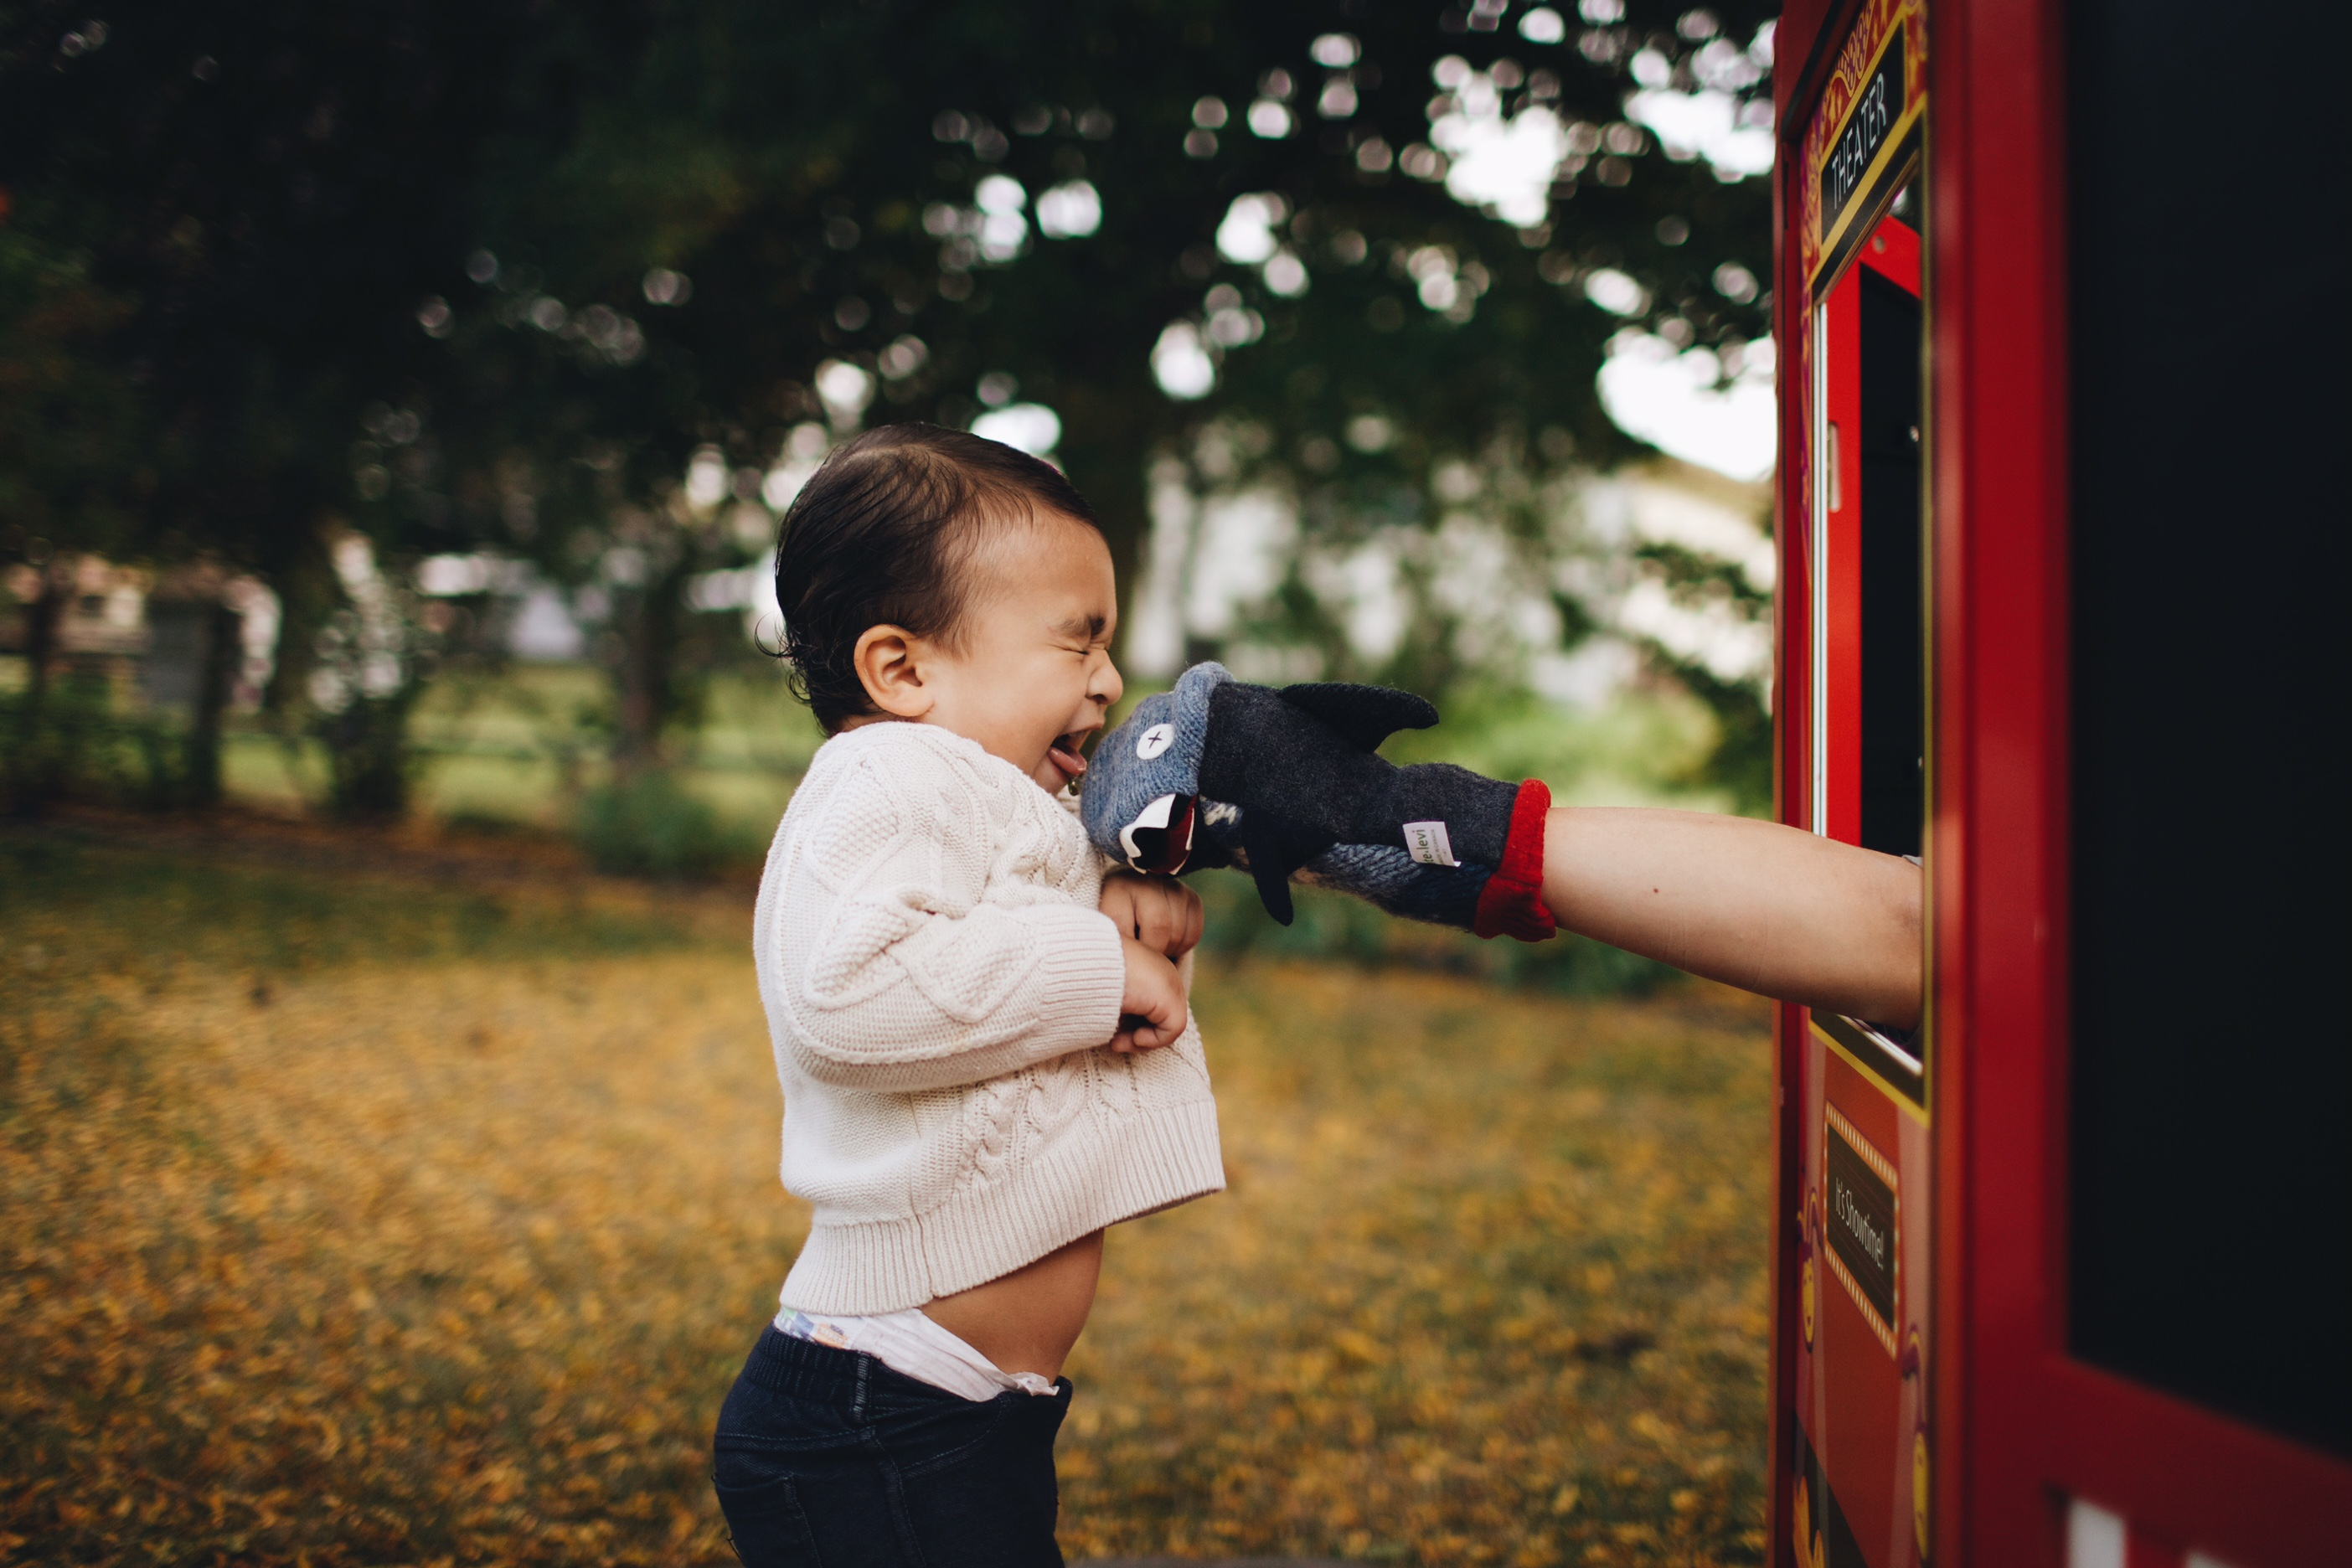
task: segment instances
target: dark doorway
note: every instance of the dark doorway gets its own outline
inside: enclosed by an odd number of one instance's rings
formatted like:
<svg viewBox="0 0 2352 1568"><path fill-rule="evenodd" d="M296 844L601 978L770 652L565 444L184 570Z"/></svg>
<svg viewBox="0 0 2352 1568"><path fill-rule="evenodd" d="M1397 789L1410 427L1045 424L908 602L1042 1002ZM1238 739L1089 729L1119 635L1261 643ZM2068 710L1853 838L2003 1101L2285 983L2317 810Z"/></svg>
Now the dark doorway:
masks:
<svg viewBox="0 0 2352 1568"><path fill-rule="evenodd" d="M1923 583L1921 566L1921 307L1918 298L1866 267L1859 279L1861 449L1861 844L1890 854L1915 855L1920 851L1924 813Z"/></svg>

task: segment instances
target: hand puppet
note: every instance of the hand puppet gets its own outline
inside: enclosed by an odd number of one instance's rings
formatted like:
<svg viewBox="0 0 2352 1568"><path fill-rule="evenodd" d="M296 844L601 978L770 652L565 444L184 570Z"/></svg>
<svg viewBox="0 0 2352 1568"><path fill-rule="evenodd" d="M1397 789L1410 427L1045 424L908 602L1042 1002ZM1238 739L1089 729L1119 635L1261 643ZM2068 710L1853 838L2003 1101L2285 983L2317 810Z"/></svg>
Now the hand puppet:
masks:
<svg viewBox="0 0 2352 1568"><path fill-rule="evenodd" d="M1286 926L1293 920L1290 879L1349 892L1399 916L1532 942L1553 935L1554 921L1540 898L1549 791L1541 782L1503 783L1446 763L1396 766L1375 750L1393 731L1433 726L1439 716L1425 700L1401 690L1350 684L1295 685L1278 690L1241 682L1215 662L1188 668L1171 690L1147 699L1096 747L1081 794L1081 816L1092 843L1117 862L1141 871L1175 875L1207 867L1234 866L1251 874L1266 910Z"/></svg>

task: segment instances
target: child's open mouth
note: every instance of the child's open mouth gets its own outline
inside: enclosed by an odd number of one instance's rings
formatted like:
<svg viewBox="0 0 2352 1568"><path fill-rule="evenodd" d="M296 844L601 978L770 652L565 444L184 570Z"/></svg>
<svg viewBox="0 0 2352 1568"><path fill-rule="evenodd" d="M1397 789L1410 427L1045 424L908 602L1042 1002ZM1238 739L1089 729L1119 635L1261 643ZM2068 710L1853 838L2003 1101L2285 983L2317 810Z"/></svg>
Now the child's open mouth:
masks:
<svg viewBox="0 0 2352 1568"><path fill-rule="evenodd" d="M1049 750L1049 759L1068 777L1074 780L1083 775L1089 766L1080 749L1087 731L1080 731L1069 732L1056 738Z"/></svg>

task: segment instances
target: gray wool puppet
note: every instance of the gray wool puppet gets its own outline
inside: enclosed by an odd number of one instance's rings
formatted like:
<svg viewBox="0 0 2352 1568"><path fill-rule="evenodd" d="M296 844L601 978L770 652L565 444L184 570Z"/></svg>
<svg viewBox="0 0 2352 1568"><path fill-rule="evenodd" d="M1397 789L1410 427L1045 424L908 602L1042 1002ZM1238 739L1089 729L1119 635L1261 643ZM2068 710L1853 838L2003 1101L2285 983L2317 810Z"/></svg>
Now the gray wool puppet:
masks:
<svg viewBox="0 0 2352 1568"><path fill-rule="evenodd" d="M1092 843L1118 864L1162 875L1229 865L1248 871L1273 918L1291 923L1290 879L1349 892L1399 916L1534 942L1553 934L1553 920L1540 900L1543 834L1549 793L1539 781L1508 784L1444 763L1399 767L1378 755L1377 747L1394 731L1432 727L1439 715L1423 698L1391 689L1344 684L1300 685L1277 690L1240 682L1218 663L1190 668L1170 691L1149 698L1097 747L1081 794L1081 816Z"/></svg>

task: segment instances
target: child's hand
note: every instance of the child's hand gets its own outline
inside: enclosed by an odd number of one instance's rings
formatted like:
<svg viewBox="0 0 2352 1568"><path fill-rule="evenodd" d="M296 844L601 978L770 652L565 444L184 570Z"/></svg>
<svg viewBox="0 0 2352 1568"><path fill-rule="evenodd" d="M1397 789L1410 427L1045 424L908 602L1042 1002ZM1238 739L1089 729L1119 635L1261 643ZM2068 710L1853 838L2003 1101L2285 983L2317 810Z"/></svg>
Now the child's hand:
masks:
<svg viewBox="0 0 2352 1568"><path fill-rule="evenodd" d="M1198 946L1205 929L1202 903L1196 892L1174 878L1114 871L1104 879L1098 908L1119 926L1121 934L1173 961Z"/></svg>
<svg viewBox="0 0 2352 1568"><path fill-rule="evenodd" d="M1184 988L1175 963L1150 946L1128 935L1122 941L1125 975L1118 1029L1108 1045L1121 1054L1160 1047L1174 1043L1185 1029L1188 1015Z"/></svg>

